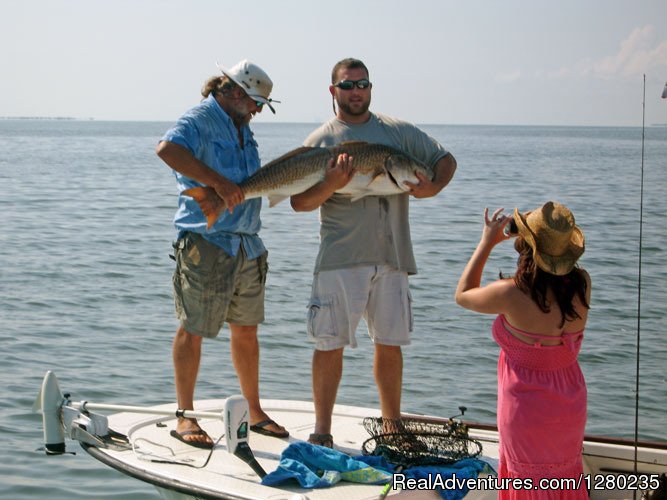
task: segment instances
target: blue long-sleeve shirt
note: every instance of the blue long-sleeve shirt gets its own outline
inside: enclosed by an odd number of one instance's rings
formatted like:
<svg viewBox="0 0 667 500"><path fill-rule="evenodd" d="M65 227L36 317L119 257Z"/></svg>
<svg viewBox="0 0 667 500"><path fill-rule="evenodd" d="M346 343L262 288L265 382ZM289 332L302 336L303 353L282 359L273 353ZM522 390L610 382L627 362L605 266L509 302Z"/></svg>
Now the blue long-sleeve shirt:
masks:
<svg viewBox="0 0 667 500"><path fill-rule="evenodd" d="M233 122L212 95L186 112L161 139L186 148L199 160L231 181L238 184L260 169L258 146L249 127L245 125L241 129L244 147L240 146L237 129ZM241 245L248 259L255 259L266 251L262 241L258 234L261 227L260 213L261 207L261 198L250 199L235 207L233 213L226 210L209 230L206 219L199 206L192 198L179 194L178 207L174 220L175 226L179 233L179 237L186 231L200 233L204 238L220 247L231 256L236 256ZM202 185L174 170L179 192Z"/></svg>

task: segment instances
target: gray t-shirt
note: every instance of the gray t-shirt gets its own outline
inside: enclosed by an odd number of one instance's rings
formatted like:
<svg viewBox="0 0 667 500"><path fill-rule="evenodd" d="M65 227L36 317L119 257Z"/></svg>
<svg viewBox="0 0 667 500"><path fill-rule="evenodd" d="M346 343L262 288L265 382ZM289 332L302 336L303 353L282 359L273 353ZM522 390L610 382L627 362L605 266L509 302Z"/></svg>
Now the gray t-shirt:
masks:
<svg viewBox="0 0 667 500"><path fill-rule="evenodd" d="M399 194L388 196L367 196L351 203L349 196L334 194L320 208L320 249L316 260L314 272L346 268L363 265L377 265L386 264L409 274L415 274L417 270L411 243L409 223L409 194ZM347 141L363 141L391 146L401 150L432 167L448 153L440 144L412 124L383 115L371 113L370 119L365 124L349 124L335 118L324 124L309 135L304 142L305 146L323 147L332 146Z"/></svg>

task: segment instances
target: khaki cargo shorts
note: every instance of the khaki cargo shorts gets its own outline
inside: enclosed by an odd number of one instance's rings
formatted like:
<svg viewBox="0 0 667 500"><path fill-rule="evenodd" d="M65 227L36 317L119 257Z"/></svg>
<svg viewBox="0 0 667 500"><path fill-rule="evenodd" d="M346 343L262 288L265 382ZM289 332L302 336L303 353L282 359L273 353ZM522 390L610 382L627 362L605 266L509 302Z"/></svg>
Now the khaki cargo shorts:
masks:
<svg viewBox="0 0 667 500"><path fill-rule="evenodd" d="M235 257L228 255L223 249L208 241L199 234L189 232L174 244L176 267L173 277L173 286L176 314L182 326L188 333L209 338L216 337L225 322L245 326L254 326L264 321L264 300L268 252L253 260L247 260L242 246Z"/></svg>
<svg viewBox="0 0 667 500"><path fill-rule="evenodd" d="M321 271L315 275L308 310L307 320L308 338L315 343L315 349L324 351L333 350L346 346L357 347L355 333L362 316L366 322L369 336L374 343L392 346L410 345L410 333L413 328L412 300L409 288L407 273L395 269L386 265L377 266L361 266L337 270Z"/></svg>

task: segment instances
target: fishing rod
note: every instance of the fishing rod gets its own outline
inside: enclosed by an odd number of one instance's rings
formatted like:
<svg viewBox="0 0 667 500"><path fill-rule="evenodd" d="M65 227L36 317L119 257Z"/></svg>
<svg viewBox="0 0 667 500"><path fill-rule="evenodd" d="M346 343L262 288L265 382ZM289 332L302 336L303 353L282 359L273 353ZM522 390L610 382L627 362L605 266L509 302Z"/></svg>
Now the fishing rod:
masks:
<svg viewBox="0 0 667 500"><path fill-rule="evenodd" d="M642 248L643 226L643 205L644 183L644 161L645 139L645 106L646 84L646 76L644 73L643 80L642 119L641 158L640 203L639 232L638 283L637 322L636 349L635 400L634 444L634 472L636 477L638 470L639 412L639 391L640 369L640 346L641 310L641 288L642 266ZM633 498L636 498L637 490L633 491Z"/></svg>

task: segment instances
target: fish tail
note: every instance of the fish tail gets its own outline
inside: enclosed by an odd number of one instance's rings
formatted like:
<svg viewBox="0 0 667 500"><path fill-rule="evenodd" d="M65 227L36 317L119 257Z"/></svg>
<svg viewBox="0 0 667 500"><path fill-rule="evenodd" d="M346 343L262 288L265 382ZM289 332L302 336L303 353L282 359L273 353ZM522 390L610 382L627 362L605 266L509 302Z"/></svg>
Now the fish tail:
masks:
<svg viewBox="0 0 667 500"><path fill-rule="evenodd" d="M210 187L195 187L186 190L181 193L183 195L190 196L197 202L206 218L207 222L207 228L211 228L217 220L226 207L225 201L217 195L216 191Z"/></svg>

